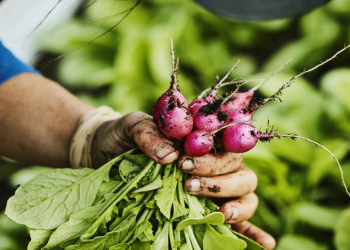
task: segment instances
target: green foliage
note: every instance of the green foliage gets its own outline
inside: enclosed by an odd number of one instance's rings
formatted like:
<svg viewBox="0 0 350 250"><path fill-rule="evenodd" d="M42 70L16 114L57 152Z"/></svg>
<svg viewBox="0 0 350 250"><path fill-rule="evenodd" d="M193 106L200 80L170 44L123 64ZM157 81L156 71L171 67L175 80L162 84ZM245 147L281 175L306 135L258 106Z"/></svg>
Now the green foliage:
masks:
<svg viewBox="0 0 350 250"><path fill-rule="evenodd" d="M229 247L238 250L253 250L257 248L247 248L247 244L254 246L252 241L242 236L238 237L231 229L224 224L224 215L216 211L204 217L197 209L205 211L207 198L201 198L200 202L197 197L186 193L182 184L185 174L176 168L174 163L168 168L155 163L152 159L143 169L136 170L132 164L125 165L125 159L122 154L96 170L84 169L87 174L81 169L70 170L67 174L67 169L52 170L47 174L40 174L21 187L25 190L29 190L31 186L39 195L47 193L46 186L42 189L38 190L34 184L43 181L43 175L46 181L53 183L59 179L67 184L62 187L72 190L77 187L84 188L83 184L85 179L92 179L91 187L97 185L98 193L112 191L111 193L104 193L102 200L100 195L92 195L95 202L72 213L66 222L66 214L55 213L48 219L44 219L42 224L38 224L34 230L26 220L20 222L26 224L29 228L31 240L27 248L33 250L56 250L60 249L73 250L95 249L100 250L123 249L168 250L170 241L170 249L176 249L183 242L187 243L187 247L198 250L203 249L225 249ZM123 186L120 182L114 181L114 188L102 184L101 179L108 183L111 179L105 178L105 171L108 175L122 166L126 172L130 169L136 172L134 178L129 178ZM132 195L134 190L147 177L152 175L154 180L160 176L162 185L159 189L143 194ZM6 212L13 219L18 211L22 212L23 206L34 202L31 198L22 202L22 207L13 203L8 203ZM62 197L58 194L52 196L48 211L60 209ZM72 204L80 205L74 200L67 199L63 202L68 207ZM11 199L15 200L22 197L22 192L21 188ZM160 197L165 200L164 193L170 193L171 198L162 203ZM56 228L49 230L45 229L58 221L59 223ZM9 248L12 243L3 236L3 240ZM146 206L150 201L154 202L153 206ZM154 234L153 227L158 227L158 231ZM193 219L193 214L202 219ZM128 155L135 150L131 150L124 155ZM71 180L67 181L69 175L73 176ZM74 178L77 176L86 176L83 178ZM168 221L172 214L172 221ZM182 221L178 223L179 216ZM210 225L216 225L215 229ZM158 225L154 222L158 221Z"/></svg>
<svg viewBox="0 0 350 250"><path fill-rule="evenodd" d="M341 215L340 215L336 225L335 232L335 237L334 239L337 249L342 250L346 250L350 249L350 241L349 237L350 231L350 209L345 209Z"/></svg>
<svg viewBox="0 0 350 250"><path fill-rule="evenodd" d="M70 215L91 205L95 199L98 189L102 181L109 181L109 171L113 163L109 163L95 171L91 169L79 169L77 172L72 169L56 170L40 174L34 179L22 186L16 191L16 195L9 199L5 213L10 219L20 224L24 224L30 228L37 229L54 229L61 224L67 221ZM57 220L52 220L53 217L56 217L60 215ZM26 201L31 200L31 202Z"/></svg>
<svg viewBox="0 0 350 250"><path fill-rule="evenodd" d="M176 55L180 55L180 68L179 83L187 99L191 100L204 89L215 83L215 76L225 74L238 58L243 58L232 78L242 77L247 78L263 77L272 73L290 58L295 58L283 71L269 81L259 92L259 96L269 96L298 72L311 67L328 58L350 41L350 3L345 0L333 0L325 6L300 17L266 22L243 22L228 20L212 15L190 1L172 1L144 0L124 21L108 34L88 45L64 57L57 65L59 81L82 99L94 105L108 105L124 114L137 109L151 114L155 101L169 86L171 69L170 46L170 36L174 41ZM324 150L307 142L286 139L274 140L268 144L259 144L244 156L244 164L256 172L259 182L256 192L259 197L259 206L251 221L273 235L277 240L279 249L336 249L341 250L349 248L348 237L349 200L341 184L339 171L332 157ZM340 161L346 173L350 173L349 143L350 135L350 77L349 50L330 63L298 80L289 88L284 91L281 102L270 103L258 110L254 117L254 124L264 129L268 119L282 133L296 133L319 142L333 151ZM122 15L115 15L134 5L132 1L105 0L96 2L81 15L43 34L39 41L43 49L60 54L70 52L101 34L114 25ZM17 244L3 231L4 226L0 222L0 243ZM133 249L130 245L120 244L116 249ZM190 249L184 242L180 249ZM344 177L349 185L350 179L349 174ZM221 91L233 90L232 86Z"/></svg>
<svg viewBox="0 0 350 250"><path fill-rule="evenodd" d="M215 249L222 250L226 250L228 245L233 250L241 250L246 249L247 245L248 244L244 241L239 239L233 234L230 236L221 234L216 231L213 227L208 224L206 226L207 228L204 235L203 242L204 250L210 250Z"/></svg>

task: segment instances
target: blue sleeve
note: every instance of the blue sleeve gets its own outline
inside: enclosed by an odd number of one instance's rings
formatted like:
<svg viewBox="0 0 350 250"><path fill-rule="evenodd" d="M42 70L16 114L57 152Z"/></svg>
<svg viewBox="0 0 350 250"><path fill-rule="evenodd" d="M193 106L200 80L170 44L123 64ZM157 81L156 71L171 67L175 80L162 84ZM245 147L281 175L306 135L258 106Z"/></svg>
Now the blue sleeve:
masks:
<svg viewBox="0 0 350 250"><path fill-rule="evenodd" d="M30 66L24 63L17 58L2 44L1 39L0 41L0 85L11 78L21 73L28 72L33 72L39 74L41 74L39 72Z"/></svg>

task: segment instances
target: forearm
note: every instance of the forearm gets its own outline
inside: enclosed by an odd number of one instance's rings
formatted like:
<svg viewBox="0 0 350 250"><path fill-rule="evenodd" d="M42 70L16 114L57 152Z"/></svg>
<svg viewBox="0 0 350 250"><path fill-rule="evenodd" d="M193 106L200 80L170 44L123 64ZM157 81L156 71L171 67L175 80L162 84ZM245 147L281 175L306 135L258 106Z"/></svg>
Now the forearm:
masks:
<svg viewBox="0 0 350 250"><path fill-rule="evenodd" d="M29 163L55 167L69 167L69 147L79 119L84 112L94 108L84 103L57 84L45 78L33 73L23 73L12 78L0 86L0 154L10 158Z"/></svg>

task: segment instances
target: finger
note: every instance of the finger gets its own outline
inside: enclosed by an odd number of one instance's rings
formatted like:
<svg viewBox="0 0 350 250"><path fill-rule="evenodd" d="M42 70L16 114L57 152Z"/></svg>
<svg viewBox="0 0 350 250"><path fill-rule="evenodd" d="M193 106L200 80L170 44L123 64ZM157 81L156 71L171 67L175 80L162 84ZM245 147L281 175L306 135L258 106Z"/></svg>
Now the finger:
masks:
<svg viewBox="0 0 350 250"><path fill-rule="evenodd" d="M137 111L128 114L124 117L123 122L124 133L133 141L137 144L142 151L152 159L157 162L161 164L168 164L175 161L179 156L180 152L173 146L173 142L167 139L162 133L154 122L152 118L148 115L142 112Z"/></svg>
<svg viewBox="0 0 350 250"><path fill-rule="evenodd" d="M269 250L271 250L275 247L276 243L275 239L269 234L247 221L245 221L240 223L234 224L232 224L231 228L239 233L244 235L249 238L258 243L265 248Z"/></svg>
<svg viewBox="0 0 350 250"><path fill-rule="evenodd" d="M243 196L250 193L254 191L257 185L257 178L254 172L246 167L242 166L237 172L211 177L189 176L185 182L185 189L188 193L196 195L211 197L238 197Z"/></svg>
<svg viewBox="0 0 350 250"><path fill-rule="evenodd" d="M242 163L242 158L243 160L242 154L238 154L227 152L222 152L215 154L208 154L204 156L200 157L193 157L186 155L181 156L177 163L178 168L183 171L190 174L201 176L215 176L235 172L241 167Z"/></svg>
<svg viewBox="0 0 350 250"><path fill-rule="evenodd" d="M220 207L219 211L223 213L225 217L225 222L230 223L236 223L248 220L252 217L258 205L258 200L257 196L253 193L251 193L244 196L234 200L225 203Z"/></svg>

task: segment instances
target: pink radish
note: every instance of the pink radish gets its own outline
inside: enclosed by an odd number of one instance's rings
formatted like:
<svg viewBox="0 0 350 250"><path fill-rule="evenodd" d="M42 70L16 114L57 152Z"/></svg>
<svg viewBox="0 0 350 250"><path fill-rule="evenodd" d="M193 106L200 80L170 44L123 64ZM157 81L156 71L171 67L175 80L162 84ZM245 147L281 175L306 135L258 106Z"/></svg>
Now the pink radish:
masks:
<svg viewBox="0 0 350 250"><path fill-rule="evenodd" d="M342 182L345 188L348 195L350 196L350 194L345 183L343 175L343 171L338 160L332 152L328 149L322 145L316 142L304 137L298 136L294 134L275 134L272 128L268 133L263 133L254 127L245 123L241 123L229 127L225 129L221 137L223 146L227 151L237 153L243 153L248 151L252 149L256 144L258 140L265 141L269 141L275 137L279 138L284 137L288 137L294 140L298 139L302 139L308 141L321 147L330 153L337 163L341 173Z"/></svg>
<svg viewBox="0 0 350 250"><path fill-rule="evenodd" d="M209 132L204 130L197 130L190 133L186 138L184 142L184 147L185 153L189 155L194 157L203 156L208 153L210 152L213 147L214 141L213 137L218 133L228 127L235 125L239 123L233 123L221 127L221 128L214 130ZM248 121L243 121L246 122Z"/></svg>
<svg viewBox="0 0 350 250"><path fill-rule="evenodd" d="M181 140L191 132L193 127L193 119L191 114L186 107L178 106L178 103L173 101L172 97L167 107L163 108L159 114L159 118L158 123L160 129L164 135L171 140Z"/></svg>
<svg viewBox="0 0 350 250"><path fill-rule="evenodd" d="M163 108L165 108L169 103L171 95L172 96L174 97L174 101L176 102L180 105L184 107L188 107L187 101L186 101L185 97L181 94L177 84L177 77L179 62L179 57L175 63L175 58L172 39L171 41L172 55L173 63L173 67L171 79L171 85L169 89L159 97L154 107L153 112L153 120L158 124L158 120L159 114Z"/></svg>
<svg viewBox="0 0 350 250"><path fill-rule="evenodd" d="M222 143L225 149L230 152L241 153L243 153L248 151L252 149L256 144L262 133L254 127L250 125L242 123L226 128L228 129L225 129L222 135Z"/></svg>
<svg viewBox="0 0 350 250"><path fill-rule="evenodd" d="M222 101L219 99L215 98L215 99L212 103L208 103L200 108L197 112L193 117L194 129L197 130L213 131L220 128L221 127L225 124L226 119L222 119L220 120L219 112L221 112L217 109L220 107Z"/></svg>
<svg viewBox="0 0 350 250"><path fill-rule="evenodd" d="M241 93L234 93L230 101L224 103L221 107L222 111L227 111L235 109L247 109L253 96L256 90L257 90L266 83L266 82L280 71L288 64L293 60L291 59L290 59L276 71L269 76L263 81L259 84L251 89L245 92Z"/></svg>
<svg viewBox="0 0 350 250"><path fill-rule="evenodd" d="M155 108L154 115L158 124L161 131L171 140L181 140L191 132L193 127L193 119L191 114L188 110L186 101L182 102L179 100L181 99L176 96L181 95L183 99L183 96L177 91L177 83L178 59L175 63L175 58L172 40L171 40L173 64L172 79L171 83L172 87L165 93L165 94L170 97L161 99L158 104ZM157 117L156 114L157 110L160 109L160 105L163 104L163 105L167 102L166 106L162 108Z"/></svg>
<svg viewBox="0 0 350 250"><path fill-rule="evenodd" d="M215 114L210 114L206 115L202 114L198 114L193 117L194 130L202 130L210 132L211 131L218 129L224 125L225 123L224 121L220 121L218 118L218 112L213 113Z"/></svg>
<svg viewBox="0 0 350 250"><path fill-rule="evenodd" d="M161 110L168 105L171 94L171 90L173 87L174 86L171 86L168 90L159 97L154 107L153 112L153 119L157 124L158 122L158 117ZM182 106L187 107L188 107L185 97L177 90L174 95L175 95L175 100L180 102ZM175 84L172 81L172 85Z"/></svg>
<svg viewBox="0 0 350 250"><path fill-rule="evenodd" d="M210 152L213 147L214 139L213 141L213 136L211 132L209 132L201 130L197 130L189 134L186 138L184 144L184 150L187 155L195 157L203 156Z"/></svg>
<svg viewBox="0 0 350 250"><path fill-rule="evenodd" d="M242 121L249 120L247 123L247 124L252 125L252 113L251 113L248 111L244 110L234 109L235 110L227 111L227 116L228 116L226 124L235 123Z"/></svg>

